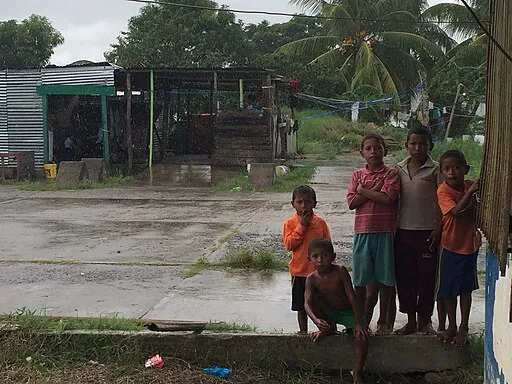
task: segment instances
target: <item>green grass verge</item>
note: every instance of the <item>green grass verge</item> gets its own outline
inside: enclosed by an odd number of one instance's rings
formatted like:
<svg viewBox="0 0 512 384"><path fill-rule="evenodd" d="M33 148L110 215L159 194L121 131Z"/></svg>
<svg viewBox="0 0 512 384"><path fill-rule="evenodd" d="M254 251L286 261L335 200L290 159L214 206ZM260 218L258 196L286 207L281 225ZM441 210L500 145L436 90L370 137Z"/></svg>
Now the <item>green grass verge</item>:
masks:
<svg viewBox="0 0 512 384"><path fill-rule="evenodd" d="M383 126L379 126L362 122L353 122L339 116L334 115L330 115L303 121L298 132L298 144L300 153L313 154L318 154L321 159L333 159L344 153L356 151L360 149L361 140L364 135L369 132L377 132L390 139L396 146L401 147L405 141L407 132L405 128L397 128L389 125ZM304 110L298 113L298 118L312 116L322 111L315 110Z"/></svg>
<svg viewBox="0 0 512 384"><path fill-rule="evenodd" d="M274 252L265 250L255 251L248 247L243 247L238 249L229 251L219 262L218 265L225 268L250 270L257 271L285 271L288 267L287 261L281 258Z"/></svg>
<svg viewBox="0 0 512 384"><path fill-rule="evenodd" d="M218 192L256 192L292 192L298 186L308 184L311 180L315 173L316 167L312 165L303 165L299 166L292 166L290 172L276 177L276 182L272 187L260 189L256 189L250 185L248 173L243 173L227 180L219 182L214 186L214 190Z"/></svg>
<svg viewBox="0 0 512 384"><path fill-rule="evenodd" d="M27 191L47 191L70 190L74 190L95 189L112 187L129 184L129 183L133 182L134 178L130 176L115 175L107 178L104 182L100 182L88 180L79 183L57 184L56 182L34 181L29 181L21 183L19 185L20 190Z"/></svg>
<svg viewBox="0 0 512 384"><path fill-rule="evenodd" d="M54 317L35 311L30 311L24 308L10 314L0 316L0 328L9 329L13 329L32 332L36 331L41 332L49 331L54 332L60 332L76 330L89 331L139 331L146 330L142 321L138 321L131 319L127 319L115 316L98 317L76 318L67 317L63 318ZM255 332L258 327L246 324L239 324L235 322L215 322L210 321L203 330L213 332Z"/></svg>
<svg viewBox="0 0 512 384"><path fill-rule="evenodd" d="M4 315L0 316L0 324L7 326L14 326L18 329L36 331L57 331L80 330L93 330L102 331L106 330L117 331L136 331L145 329L141 323L133 320L121 318L116 316L110 316L94 318L67 318L57 319L44 313L40 313L23 308L11 314Z"/></svg>
<svg viewBox="0 0 512 384"><path fill-rule="evenodd" d="M389 148L398 161L406 157L408 152L404 149L407 133L407 128L399 128L388 125L378 126L360 122L354 123L336 115L331 115L304 121L301 125L298 134L299 150L303 153L319 154L321 159L333 159L339 155L348 152L359 151L360 143L363 135L371 131L377 132L392 141L394 145ZM437 161L443 152L452 149L460 150L465 154L471 167L468 178L479 178L485 148L475 141L469 140L455 139L451 141L436 142L431 156ZM298 117L310 116L320 113L312 109L299 112Z"/></svg>
<svg viewBox="0 0 512 384"><path fill-rule="evenodd" d="M208 322L205 327L205 331L222 333L223 332L227 332L231 333L235 332L256 332L257 328L256 326L245 324L240 324L233 322L232 323L226 322Z"/></svg>
<svg viewBox="0 0 512 384"><path fill-rule="evenodd" d="M206 256L199 257L196 262L190 265L180 273L182 278L188 278L203 273L205 269L222 270L249 271L265 272L280 271L286 271L288 267L287 261L282 259L279 255L271 251L263 250L255 251L248 247L242 247L228 252L222 259L217 262L210 261Z"/></svg>
<svg viewBox="0 0 512 384"><path fill-rule="evenodd" d="M96 334L86 333L79 336L61 332L53 325L49 325L47 318L22 309L10 317L23 327L16 331L0 332L0 342L2 346L0 357L0 383L48 383L59 384L67 383L116 382L157 384L162 383L219 383L218 378L205 376L202 371L204 367L203 354L198 354L194 361L185 361L176 356L163 356L165 368L157 370L148 370L143 368L143 362L148 356L148 351L143 349L137 338L131 335L122 336L105 333ZM256 362L250 365L233 365L233 375L229 378L229 383L313 383L340 383L339 372L325 373L313 366L308 369L291 369L280 363ZM475 335L470 338L468 364L453 371L435 373L438 382L460 384L480 384L483 380L483 335ZM377 374L366 371L366 383L383 383L404 384L425 382L424 374L418 373L406 375L394 374ZM245 324L218 322L210 322L205 329L211 332L253 332L255 327ZM126 325L121 319L115 318L114 324L101 317L102 326L97 324L98 319L84 319L89 328L83 328L83 321L80 329L106 329L128 330L133 324ZM350 380L349 374L344 372L344 380Z"/></svg>

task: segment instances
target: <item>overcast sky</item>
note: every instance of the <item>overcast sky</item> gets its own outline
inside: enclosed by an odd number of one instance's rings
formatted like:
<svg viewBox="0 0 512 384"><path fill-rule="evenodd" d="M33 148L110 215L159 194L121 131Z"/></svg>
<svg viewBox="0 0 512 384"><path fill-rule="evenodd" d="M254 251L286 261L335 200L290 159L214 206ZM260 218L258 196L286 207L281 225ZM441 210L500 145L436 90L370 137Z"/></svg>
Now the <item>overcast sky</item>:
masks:
<svg viewBox="0 0 512 384"><path fill-rule="evenodd" d="M51 64L65 65L77 60L104 61L103 53L109 49L109 45L114 42L121 31L126 30L128 19L138 13L141 5L123 0L0 0L0 20L14 19L22 20L34 13L48 17L54 27L62 33L65 39L65 43L57 48L51 60ZM291 13L301 11L297 8L289 4L287 0L259 0L258 2L246 0L217 0L221 4L227 4L231 9L250 10L260 10ZM274 22L285 22L290 18L255 15L238 14L239 18L246 22L258 22L264 19ZM431 5L442 1L455 2L452 0L429 0Z"/></svg>

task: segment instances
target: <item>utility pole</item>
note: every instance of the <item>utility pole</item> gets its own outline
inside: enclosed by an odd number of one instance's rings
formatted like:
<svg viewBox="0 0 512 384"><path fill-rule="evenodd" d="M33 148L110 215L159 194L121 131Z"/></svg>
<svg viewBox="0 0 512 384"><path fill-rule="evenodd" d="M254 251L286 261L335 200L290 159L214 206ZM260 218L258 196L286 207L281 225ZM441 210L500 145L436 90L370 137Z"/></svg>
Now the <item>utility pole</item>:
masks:
<svg viewBox="0 0 512 384"><path fill-rule="evenodd" d="M457 90L453 105L451 111L445 135L445 141L449 136L449 135L451 127L453 120L455 110L457 102L459 98L461 91L464 86L462 83L459 83L457 87Z"/></svg>
<svg viewBox="0 0 512 384"><path fill-rule="evenodd" d="M128 161L128 165L129 173L133 175L133 165L134 161L132 129L132 82L131 73L127 71L126 76L125 92L126 106L126 129L127 141Z"/></svg>

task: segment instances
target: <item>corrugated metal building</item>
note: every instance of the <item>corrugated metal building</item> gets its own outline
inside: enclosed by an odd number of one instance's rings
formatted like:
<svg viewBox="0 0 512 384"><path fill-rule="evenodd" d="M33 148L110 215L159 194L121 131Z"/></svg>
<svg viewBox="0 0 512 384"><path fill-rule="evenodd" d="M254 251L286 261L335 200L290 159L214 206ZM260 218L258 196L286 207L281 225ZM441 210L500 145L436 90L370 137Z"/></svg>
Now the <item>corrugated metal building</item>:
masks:
<svg viewBox="0 0 512 384"><path fill-rule="evenodd" d="M6 74L6 70L2 70L0 73L0 153L8 152L8 135L7 112L7 91Z"/></svg>
<svg viewBox="0 0 512 384"><path fill-rule="evenodd" d="M44 137L42 98L36 91L36 87L40 85L114 85L114 67L106 63L78 66L56 67L49 67L41 69L23 70L0 70L0 153L30 151L34 152L37 167L42 167L44 160Z"/></svg>
<svg viewBox="0 0 512 384"><path fill-rule="evenodd" d="M51 67L43 68L41 71L41 84L44 85L56 84L69 85L97 85L114 86L114 67L106 64L100 64L102 65L85 66Z"/></svg>
<svg viewBox="0 0 512 384"><path fill-rule="evenodd" d="M7 122L8 144L8 152L16 152L33 151L36 164L43 165L43 126L42 103L41 98L36 92L36 87L40 82L40 70L8 70L6 74L7 104Z"/></svg>

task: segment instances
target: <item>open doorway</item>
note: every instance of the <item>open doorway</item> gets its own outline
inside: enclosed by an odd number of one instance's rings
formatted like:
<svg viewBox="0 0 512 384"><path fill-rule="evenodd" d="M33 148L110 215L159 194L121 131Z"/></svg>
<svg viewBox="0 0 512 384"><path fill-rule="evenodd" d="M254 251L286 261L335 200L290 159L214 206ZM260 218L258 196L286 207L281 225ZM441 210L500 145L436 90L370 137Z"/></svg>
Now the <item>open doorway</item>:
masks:
<svg viewBox="0 0 512 384"><path fill-rule="evenodd" d="M62 161L77 161L83 158L101 158L103 155L103 141L102 116L100 98L96 96L79 95L48 95L48 124L50 144L50 160L58 163Z"/></svg>

